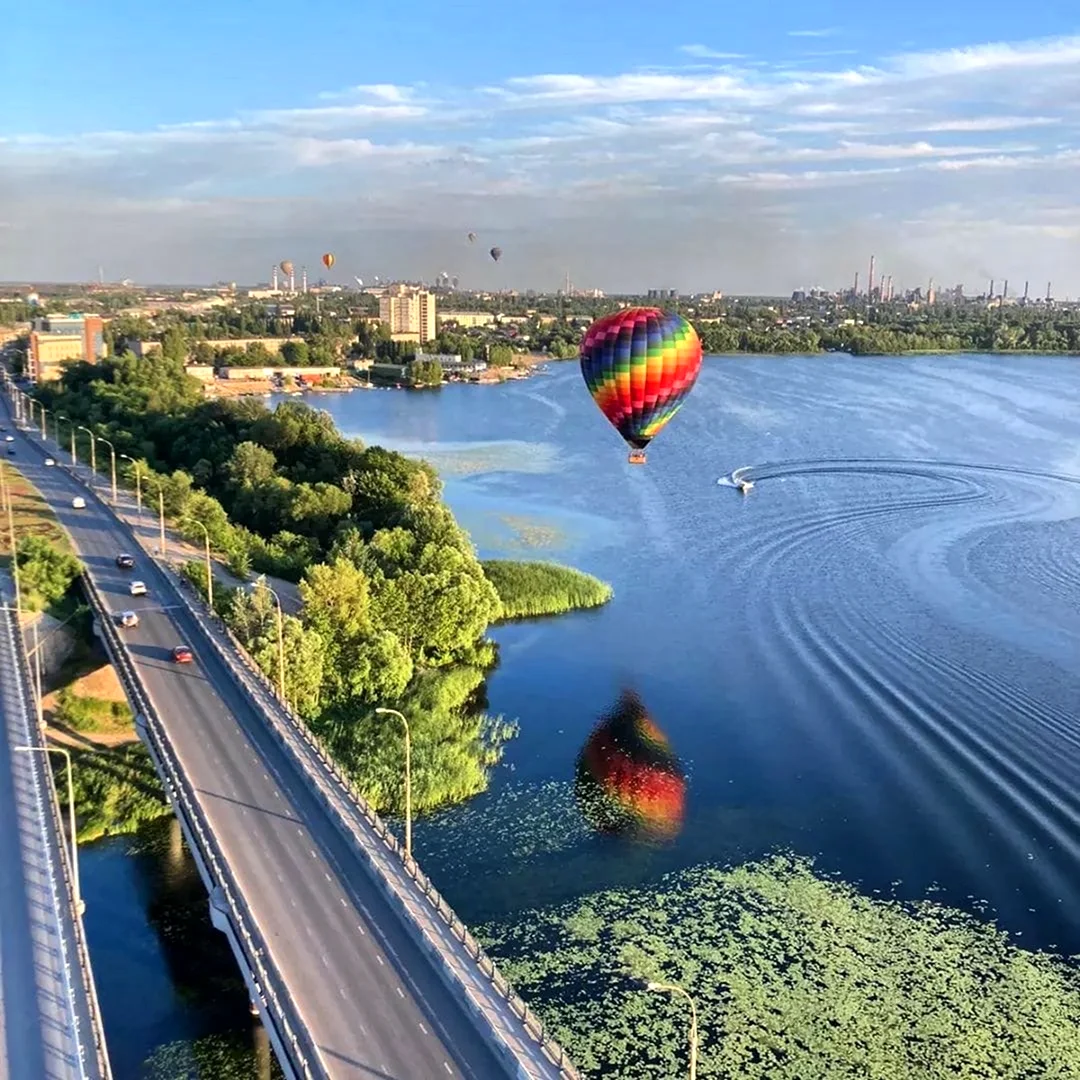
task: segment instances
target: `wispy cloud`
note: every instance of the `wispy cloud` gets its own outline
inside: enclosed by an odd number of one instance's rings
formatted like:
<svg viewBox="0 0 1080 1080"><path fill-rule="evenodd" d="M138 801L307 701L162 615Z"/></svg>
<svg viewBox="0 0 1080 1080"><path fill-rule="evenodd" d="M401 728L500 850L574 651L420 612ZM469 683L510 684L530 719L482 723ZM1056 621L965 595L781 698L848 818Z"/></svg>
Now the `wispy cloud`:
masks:
<svg viewBox="0 0 1080 1080"><path fill-rule="evenodd" d="M127 245L134 275L152 257L195 269L211 258L206 277L255 273L283 246L334 233L357 271L414 275L464 259L461 236L470 229L503 239L507 258L489 276L529 264L515 284L546 284L545 273L561 276L569 259L598 284L619 287L619 273L637 274L634 245L612 221L633 220L655 240L658 276L718 276L746 274L746 288L787 287L786 268L801 266L790 237L805 237L806 261L820 260L823 275L869 244L900 273L964 276L976 262L996 259L994 226L965 233L963 246L929 230L913 253L908 221L914 206L984 206L1039 190L1041 214L1075 205L1073 172L1080 161L1080 36L846 59L805 54L796 67L693 43L677 50L701 64L633 71L525 73L483 86L365 84L318 94L311 102L151 128L0 137L0 198L17 239L0 248L0 278L28 272L22 265L49 252L73 265L96 248ZM1061 258L1079 223L1035 215L1024 234L1048 262ZM761 235L782 227L787 241L778 247ZM790 32L793 37L830 37L833 29Z"/></svg>
<svg viewBox="0 0 1080 1080"><path fill-rule="evenodd" d="M834 27L829 28L788 30L787 34L791 37L802 38L825 38L833 36L840 32L840 28Z"/></svg>

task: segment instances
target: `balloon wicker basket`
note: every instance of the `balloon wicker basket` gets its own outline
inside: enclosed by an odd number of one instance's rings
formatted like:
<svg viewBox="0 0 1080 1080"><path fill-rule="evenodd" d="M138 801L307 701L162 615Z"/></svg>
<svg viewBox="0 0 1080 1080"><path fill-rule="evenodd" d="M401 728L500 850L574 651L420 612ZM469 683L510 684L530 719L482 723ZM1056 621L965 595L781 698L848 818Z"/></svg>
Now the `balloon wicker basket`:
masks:
<svg viewBox="0 0 1080 1080"><path fill-rule="evenodd" d="M629 464L640 465L644 465L646 462L646 452L641 449L633 449L628 457Z"/></svg>

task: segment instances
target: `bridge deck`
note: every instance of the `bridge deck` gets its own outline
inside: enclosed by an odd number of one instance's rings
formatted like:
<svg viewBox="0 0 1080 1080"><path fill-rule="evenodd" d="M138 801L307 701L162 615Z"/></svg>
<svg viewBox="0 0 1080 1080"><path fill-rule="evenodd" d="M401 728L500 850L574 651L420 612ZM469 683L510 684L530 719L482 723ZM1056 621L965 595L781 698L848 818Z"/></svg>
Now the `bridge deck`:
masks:
<svg viewBox="0 0 1080 1080"><path fill-rule="evenodd" d="M15 746L40 745L32 695L20 656L11 580L5 575L0 583L4 606L0 619L0 781L0 1080L96 1080L104 1075L97 1057L90 992L79 965L72 900L63 867L62 839L50 803L52 792L45 771L49 766L43 754L14 751Z"/></svg>

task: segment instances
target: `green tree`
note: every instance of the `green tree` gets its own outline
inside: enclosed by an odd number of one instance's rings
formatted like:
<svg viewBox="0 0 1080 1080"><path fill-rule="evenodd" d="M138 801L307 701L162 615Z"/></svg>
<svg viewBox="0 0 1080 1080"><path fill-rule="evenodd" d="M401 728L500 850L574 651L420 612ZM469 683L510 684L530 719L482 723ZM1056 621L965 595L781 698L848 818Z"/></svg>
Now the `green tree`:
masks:
<svg viewBox="0 0 1080 1080"><path fill-rule="evenodd" d="M23 606L32 611L40 611L56 603L64 597L74 582L82 574L82 566L78 559L41 537L30 535L18 540L16 557Z"/></svg>
<svg viewBox="0 0 1080 1080"><path fill-rule="evenodd" d="M304 341L288 341L281 346L280 353L281 359L286 366L296 367L309 365L310 361L308 344Z"/></svg>

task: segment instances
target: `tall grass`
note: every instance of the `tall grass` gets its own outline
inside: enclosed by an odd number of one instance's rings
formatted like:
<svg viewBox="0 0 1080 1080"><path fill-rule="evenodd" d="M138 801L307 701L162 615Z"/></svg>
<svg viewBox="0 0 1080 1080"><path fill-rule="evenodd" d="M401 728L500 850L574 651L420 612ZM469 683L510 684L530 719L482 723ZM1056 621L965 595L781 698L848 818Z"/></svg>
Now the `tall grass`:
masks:
<svg viewBox="0 0 1080 1080"><path fill-rule="evenodd" d="M600 606L612 599L613 591L610 585L581 571L549 562L531 562L504 560L489 560L482 563L485 574L494 586L502 604L502 619L510 619L561 614L573 610Z"/></svg>
<svg viewBox="0 0 1080 1080"><path fill-rule="evenodd" d="M132 744L110 750L94 751L73 750L72 754L79 842L87 842L104 836L134 833L141 824L166 815L171 812L147 751L141 744ZM64 793L66 781L64 761L55 765L58 789Z"/></svg>

